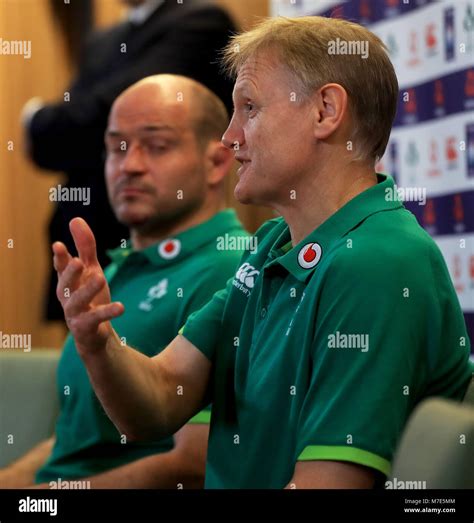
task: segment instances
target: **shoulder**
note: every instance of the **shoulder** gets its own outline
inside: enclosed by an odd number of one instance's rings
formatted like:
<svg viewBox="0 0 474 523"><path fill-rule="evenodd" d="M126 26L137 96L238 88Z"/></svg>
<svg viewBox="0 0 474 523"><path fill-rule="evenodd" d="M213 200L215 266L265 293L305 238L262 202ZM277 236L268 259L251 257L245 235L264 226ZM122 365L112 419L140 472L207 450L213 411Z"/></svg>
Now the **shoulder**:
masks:
<svg viewBox="0 0 474 523"><path fill-rule="evenodd" d="M193 255L193 263L195 267L199 268L199 276L196 276L203 282L211 282L215 281L225 283L227 279L234 275L245 252L252 250L254 243L254 239L246 230L235 228L227 231L225 235L217 236L213 241L208 243Z"/></svg>
<svg viewBox="0 0 474 523"><path fill-rule="evenodd" d="M204 30L209 31L228 32L236 29L234 22L226 10L216 5L208 3L192 2L174 3L170 1L156 11L149 20L145 26L151 30L159 29L170 33L177 30L181 31L185 30L194 32Z"/></svg>
<svg viewBox="0 0 474 523"><path fill-rule="evenodd" d="M418 287L425 285L436 286L435 277L440 274L447 277L447 272L442 254L434 241L416 221L413 215L407 211L402 210L389 221L381 219L376 215L369 217L366 222L343 238L333 252L328 275L332 274L338 277L349 277L355 284L364 282L381 285L388 287L404 283L409 283Z"/></svg>

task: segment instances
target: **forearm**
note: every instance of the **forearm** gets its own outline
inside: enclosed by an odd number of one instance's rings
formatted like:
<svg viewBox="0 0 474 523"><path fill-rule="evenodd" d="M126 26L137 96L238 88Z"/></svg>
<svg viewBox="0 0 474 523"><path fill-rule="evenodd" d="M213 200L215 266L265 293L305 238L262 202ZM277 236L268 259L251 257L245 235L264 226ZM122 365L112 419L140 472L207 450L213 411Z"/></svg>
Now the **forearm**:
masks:
<svg viewBox="0 0 474 523"><path fill-rule="evenodd" d="M375 471L368 467L349 462L325 461L316 460L312 461L300 461L296 463L294 474L290 482L285 488L288 489L368 489L373 488L375 481Z"/></svg>
<svg viewBox="0 0 474 523"><path fill-rule="evenodd" d="M27 453L5 468L0 470L0 488L6 489L9 488L22 488L32 484L39 469L46 461L50 455L55 441L54 436L37 445Z"/></svg>
<svg viewBox="0 0 474 523"><path fill-rule="evenodd" d="M198 470L193 464L182 459L178 453L174 451L146 457L131 463L88 478L83 479L89 481L91 489L105 489L109 488L120 489L169 489L192 488L204 488L204 468Z"/></svg>
<svg viewBox="0 0 474 523"><path fill-rule="evenodd" d="M155 488L184 489L203 488L204 484L209 426L208 424L187 424L174 435L175 445L171 451L146 457L110 470L100 474L75 480L70 483L70 488L74 488L74 481L82 488L100 489L105 488L112 488L125 489L132 488L136 489ZM46 483L29 488L49 488L50 484Z"/></svg>
<svg viewBox="0 0 474 523"><path fill-rule="evenodd" d="M174 431L174 427L169 427L166 418L166 410L165 387L157 369L150 358L135 350L122 344L115 331L110 338L105 350L95 354L83 357L91 383L97 396L109 417L121 433L125 435L129 441L141 439L159 439L171 435Z"/></svg>

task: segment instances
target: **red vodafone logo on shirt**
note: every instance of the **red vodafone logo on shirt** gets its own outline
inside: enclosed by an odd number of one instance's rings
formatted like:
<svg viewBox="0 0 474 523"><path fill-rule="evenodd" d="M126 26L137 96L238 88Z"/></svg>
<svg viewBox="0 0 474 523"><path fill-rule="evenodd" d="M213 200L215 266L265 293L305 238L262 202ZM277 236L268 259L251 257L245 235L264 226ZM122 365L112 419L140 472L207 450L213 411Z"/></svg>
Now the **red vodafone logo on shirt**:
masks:
<svg viewBox="0 0 474 523"><path fill-rule="evenodd" d="M159 245L158 250L160 256L165 259L171 259L177 256L181 249L181 244L179 240L174 239L170 239L164 241Z"/></svg>
<svg viewBox="0 0 474 523"><path fill-rule="evenodd" d="M301 267L305 269L309 269L315 267L321 259L322 251L321 246L317 243L308 243L301 249L298 255L298 262Z"/></svg>

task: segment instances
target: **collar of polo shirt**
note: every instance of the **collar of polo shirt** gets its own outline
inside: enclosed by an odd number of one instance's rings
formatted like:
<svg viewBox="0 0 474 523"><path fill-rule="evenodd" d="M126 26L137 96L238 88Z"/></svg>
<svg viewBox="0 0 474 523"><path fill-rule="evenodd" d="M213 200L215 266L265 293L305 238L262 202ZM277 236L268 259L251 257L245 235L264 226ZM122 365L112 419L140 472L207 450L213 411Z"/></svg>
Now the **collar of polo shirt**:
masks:
<svg viewBox="0 0 474 523"><path fill-rule="evenodd" d="M117 266L121 265L132 255L138 259L145 259L150 263L156 266L162 267L176 263L176 261L191 255L202 246L210 242L216 242L216 238L221 234L224 235L231 228L241 226L234 209L226 209L217 213L208 220L171 237L166 238L140 251L136 251L132 248L130 240L127 240L126 247L121 249L121 247L107 251L108 255ZM180 245L179 251L176 256L168 257L164 257L160 255L160 245L171 240L178 240Z"/></svg>
<svg viewBox="0 0 474 523"><path fill-rule="evenodd" d="M278 264L284 267L298 280L305 282L319 265L308 268L303 268L298 261L298 256L300 252L306 245L316 243L321 247L321 259L330 251L334 244L368 217L373 214L402 207L402 202L395 197L386 198L387 190L391 195L395 192L393 178L385 174L377 173L378 183L353 198L292 249L289 229L285 222L282 222L282 231L270 252L269 257L274 259L267 266Z"/></svg>

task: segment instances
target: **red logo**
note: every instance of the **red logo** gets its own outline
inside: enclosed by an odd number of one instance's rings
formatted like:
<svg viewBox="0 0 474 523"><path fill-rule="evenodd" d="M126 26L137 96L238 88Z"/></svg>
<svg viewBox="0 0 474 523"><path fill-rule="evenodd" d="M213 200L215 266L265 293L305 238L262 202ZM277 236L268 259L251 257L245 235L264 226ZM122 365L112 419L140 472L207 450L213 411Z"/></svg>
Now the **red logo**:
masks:
<svg viewBox="0 0 474 523"><path fill-rule="evenodd" d="M444 92L443 85L442 81L438 79L438 80L435 81L434 88L434 96L435 102L437 106L443 106L444 104Z"/></svg>
<svg viewBox="0 0 474 523"><path fill-rule="evenodd" d="M456 137L449 137L446 142L446 149L445 151L446 155L446 159L451 162L456 160L458 156L458 154L455 145L456 141Z"/></svg>
<svg viewBox="0 0 474 523"><path fill-rule="evenodd" d="M362 0L360 4L360 16L363 18L370 18L371 14L371 8L369 3L368 0Z"/></svg>
<svg viewBox="0 0 474 523"><path fill-rule="evenodd" d="M322 255L322 251L321 246L317 243L308 243L301 249L298 255L298 262L301 267L307 269L313 268L318 264L320 260Z"/></svg>
<svg viewBox="0 0 474 523"><path fill-rule="evenodd" d="M416 113L417 109L416 93L415 89L412 88L407 90L407 97L408 99L405 105L405 112L408 113Z"/></svg>
<svg viewBox="0 0 474 523"><path fill-rule="evenodd" d="M430 50L437 46L437 40L435 34L434 34L436 27L434 23L430 23L426 28L425 37L425 41L426 45Z"/></svg>
<svg viewBox="0 0 474 523"><path fill-rule="evenodd" d="M462 199L461 195L458 194L454 196L454 200L453 215L456 221L461 223L464 219L464 211L463 206Z"/></svg>
<svg viewBox="0 0 474 523"><path fill-rule="evenodd" d="M435 224L436 220L436 214L433 200L427 200L425 208L423 215L423 220L425 224L426 225L431 226Z"/></svg>
<svg viewBox="0 0 474 523"><path fill-rule="evenodd" d="M468 70L466 76L465 89L464 87L465 92L465 96L466 95L471 97L474 96L474 71L470 70Z"/></svg>
<svg viewBox="0 0 474 523"><path fill-rule="evenodd" d="M181 241L174 239L169 239L161 242L158 248L158 252L161 257L165 259L171 259L177 256L181 249Z"/></svg>

